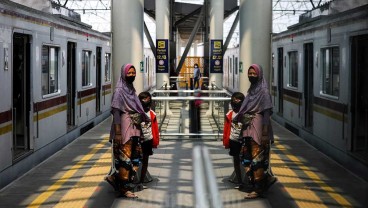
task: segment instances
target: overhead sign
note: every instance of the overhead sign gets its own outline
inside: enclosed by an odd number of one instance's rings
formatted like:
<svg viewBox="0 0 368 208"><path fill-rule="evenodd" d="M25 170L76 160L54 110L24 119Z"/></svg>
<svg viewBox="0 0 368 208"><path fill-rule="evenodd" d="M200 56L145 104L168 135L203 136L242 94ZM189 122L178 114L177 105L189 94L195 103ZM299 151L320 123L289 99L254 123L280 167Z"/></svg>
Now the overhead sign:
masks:
<svg viewBox="0 0 368 208"><path fill-rule="evenodd" d="M156 42L156 73L169 73L169 66L168 61L169 63L168 57L169 59L168 52L168 39L157 39Z"/></svg>
<svg viewBox="0 0 368 208"><path fill-rule="evenodd" d="M210 55L210 73L223 73L223 40L211 40Z"/></svg>

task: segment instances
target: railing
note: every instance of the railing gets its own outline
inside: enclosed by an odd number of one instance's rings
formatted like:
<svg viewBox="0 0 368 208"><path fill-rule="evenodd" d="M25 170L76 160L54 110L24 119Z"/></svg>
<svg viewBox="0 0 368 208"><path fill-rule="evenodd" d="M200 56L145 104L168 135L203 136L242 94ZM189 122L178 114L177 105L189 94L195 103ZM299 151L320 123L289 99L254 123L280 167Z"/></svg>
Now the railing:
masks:
<svg viewBox="0 0 368 208"><path fill-rule="evenodd" d="M193 150L193 172L194 184L195 206L197 208L223 208L221 197L218 190L216 179L213 168L209 153L208 148L204 146L195 146Z"/></svg>
<svg viewBox="0 0 368 208"><path fill-rule="evenodd" d="M177 137L175 138L189 137L194 138L211 137L222 138L223 126L225 115L228 110L228 106L230 99L230 94L224 90L163 90L154 90L152 99L155 104L155 110L159 124L160 131L160 135L164 137ZM198 110L203 112L203 109L207 110L206 115L210 115L214 121L215 126L212 126L213 131L203 131L201 130L197 131L191 127L196 124L197 121L200 127L200 117L195 117L195 115L200 115L200 113L193 113L193 111ZM179 119L178 123L171 122L167 125L177 126L177 131L171 131L171 132L163 130L163 125L167 116L173 115L170 105L174 102L178 103L178 101L182 103L177 106L176 112L180 115L175 115L177 119ZM173 96L174 92L176 96Z"/></svg>

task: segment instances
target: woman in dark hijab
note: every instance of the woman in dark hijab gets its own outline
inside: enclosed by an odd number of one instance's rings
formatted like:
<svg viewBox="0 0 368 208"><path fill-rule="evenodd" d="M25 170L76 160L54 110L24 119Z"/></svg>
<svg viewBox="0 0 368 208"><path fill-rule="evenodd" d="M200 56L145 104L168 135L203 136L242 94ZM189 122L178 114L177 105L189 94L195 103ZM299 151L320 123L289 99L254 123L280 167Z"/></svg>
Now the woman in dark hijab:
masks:
<svg viewBox="0 0 368 208"><path fill-rule="evenodd" d="M244 165L247 176L254 186L253 190L245 195L246 199L256 198L262 195L277 179L269 174L265 174L268 168L269 152L269 148L270 142L273 142L274 138L272 128L270 121L270 117L272 113L272 105L271 96L269 92L267 83L263 76L262 68L257 64L252 64L248 70L248 77L251 85L239 111L238 115L233 119L243 124L242 130L243 144L241 155L242 164Z"/></svg>
<svg viewBox="0 0 368 208"><path fill-rule="evenodd" d="M137 195L131 192L132 187L131 184L136 171L137 171L142 152L139 142L141 135L141 130L140 123L149 119L146 115L134 88L133 84L136 74L135 67L131 64L124 64L121 69L121 76L117 84L112 98L111 111L113 118L110 135L110 140L113 144L113 154L114 160L113 167L109 175L104 179L108 182L125 197L132 198L137 198Z"/></svg>

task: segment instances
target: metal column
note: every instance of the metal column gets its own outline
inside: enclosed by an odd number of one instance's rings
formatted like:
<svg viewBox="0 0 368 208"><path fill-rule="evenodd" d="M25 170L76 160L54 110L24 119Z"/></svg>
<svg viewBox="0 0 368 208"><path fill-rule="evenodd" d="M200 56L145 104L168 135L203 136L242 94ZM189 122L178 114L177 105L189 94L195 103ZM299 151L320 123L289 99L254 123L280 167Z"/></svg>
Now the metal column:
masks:
<svg viewBox="0 0 368 208"><path fill-rule="evenodd" d="M240 42L239 59L242 64L243 70L240 74L240 84L239 88L241 92L247 92L250 85L247 75L247 71L249 66L254 63L261 65L263 71L263 75L268 83L269 82L271 62L271 43L272 21L272 1L240 0L240 8L239 6L240 20L239 28Z"/></svg>
<svg viewBox="0 0 368 208"><path fill-rule="evenodd" d="M143 0L112 0L111 4L112 6L111 24L112 28L112 65L113 73L112 83L114 88L117 81L120 77L121 68L123 64L131 63L136 67L137 75L134 84L136 91L139 92L143 91L144 86L143 77L143 72L140 71L141 61L143 64L143 32L144 18L143 20L144 5Z"/></svg>

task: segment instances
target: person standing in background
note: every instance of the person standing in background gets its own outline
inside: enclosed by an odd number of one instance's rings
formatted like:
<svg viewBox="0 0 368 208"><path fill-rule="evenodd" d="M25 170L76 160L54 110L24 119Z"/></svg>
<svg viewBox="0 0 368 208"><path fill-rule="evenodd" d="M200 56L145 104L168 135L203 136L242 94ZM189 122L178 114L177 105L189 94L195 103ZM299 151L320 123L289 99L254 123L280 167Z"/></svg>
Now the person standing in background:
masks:
<svg viewBox="0 0 368 208"><path fill-rule="evenodd" d="M199 64L194 64L193 79L193 87L194 89L198 89L200 84L199 82L201 77L201 73L199 68L198 65Z"/></svg>

